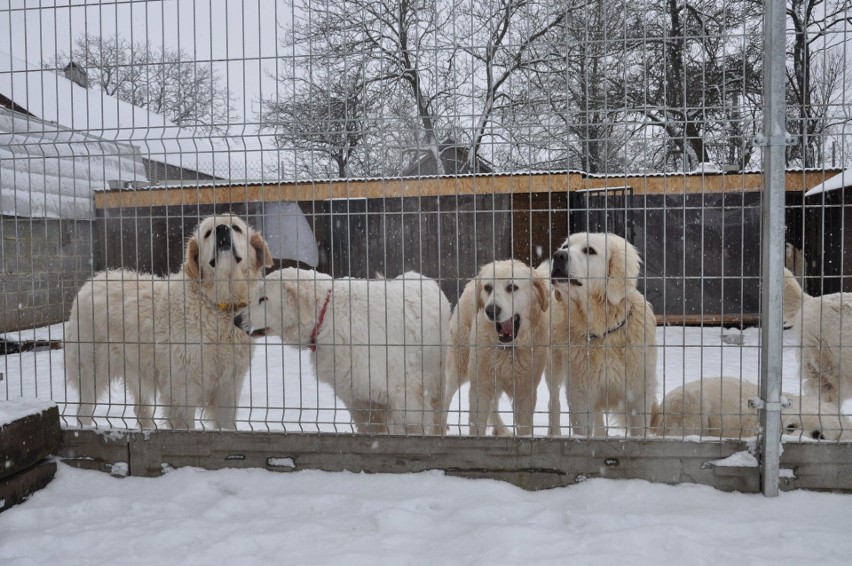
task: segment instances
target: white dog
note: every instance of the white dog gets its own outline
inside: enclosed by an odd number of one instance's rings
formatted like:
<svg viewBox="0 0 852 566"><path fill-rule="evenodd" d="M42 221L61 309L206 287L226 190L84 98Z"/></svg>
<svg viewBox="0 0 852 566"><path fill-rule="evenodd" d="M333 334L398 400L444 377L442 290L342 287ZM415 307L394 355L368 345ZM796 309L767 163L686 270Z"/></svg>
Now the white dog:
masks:
<svg viewBox="0 0 852 566"><path fill-rule="evenodd" d="M512 399L515 431L519 435L531 435L537 390L548 358L549 344L549 326L546 314L549 306L549 287L546 280L539 277L524 263L514 260L504 260L485 265L476 277L466 285L450 323L450 346L446 352L447 382L445 408L461 385L470 379L470 435L483 436L488 426L493 424L496 435L509 435L497 411L500 396L503 392Z"/></svg>
<svg viewBox="0 0 852 566"><path fill-rule="evenodd" d="M451 305L435 281L412 271L392 280L333 279L327 275L313 271L288 268L269 274L259 286L255 300L233 322L254 336L274 334L282 337L286 343L307 347L312 351L318 380L331 386L350 412L359 433L440 434L445 426L442 405L443 379L441 345L448 333Z"/></svg>
<svg viewBox="0 0 852 566"><path fill-rule="evenodd" d="M607 233L578 233L570 236L551 259L551 280L556 299L568 302L567 323L552 328L552 341L554 349L563 349L562 356L554 354L554 373L561 374L566 386L572 432L579 435L606 436L605 413L609 413L633 435L639 435L649 425L657 388L656 365L656 320L651 306L636 288L641 259L635 248L620 236ZM553 412L559 404L551 401L551 432L559 431L559 414Z"/></svg>
<svg viewBox="0 0 852 566"><path fill-rule="evenodd" d="M170 425L176 428L193 428L197 408L202 407L209 418L222 429L235 429L236 403L251 359L251 341L232 324L233 316L249 302L251 292L264 267L272 264L271 254L261 236L238 217L229 215L205 217L186 243L184 264L179 272L164 278L128 270L116 270L101 272L85 283L74 300L64 336L66 381L80 392L79 420L84 425L92 425L96 401L109 390L110 382L121 377L134 398L137 418L141 428L152 428L155 405L163 405Z"/></svg>
<svg viewBox="0 0 852 566"><path fill-rule="evenodd" d="M798 282L789 270L785 269L784 306L784 319L793 323L792 330L798 341L802 375L808 394L816 396L824 403L829 402L840 404L852 397L852 293L837 293L815 297L803 292Z"/></svg>
<svg viewBox="0 0 852 566"><path fill-rule="evenodd" d="M716 377L690 382L673 390L665 396L662 404L654 410L651 426L655 433L664 436L698 435L713 437L739 438L756 436L759 430L757 410L749 406L749 400L759 397L756 384L729 377ZM844 423L834 406L832 412L821 412L818 400L809 396L802 397L784 393L791 405L781 409L782 429L785 434L815 439L841 440L852 436L852 425Z"/></svg>

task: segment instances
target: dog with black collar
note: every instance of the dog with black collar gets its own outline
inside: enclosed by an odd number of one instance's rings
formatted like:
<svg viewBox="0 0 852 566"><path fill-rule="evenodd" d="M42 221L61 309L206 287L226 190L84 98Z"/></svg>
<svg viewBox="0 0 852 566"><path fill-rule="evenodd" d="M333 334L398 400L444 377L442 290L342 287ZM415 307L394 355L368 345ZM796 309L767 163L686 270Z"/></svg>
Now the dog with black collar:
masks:
<svg viewBox="0 0 852 566"><path fill-rule="evenodd" d="M651 306L636 287L642 259L635 247L623 238L611 233L584 233L571 234L551 259L551 283L555 298L567 312L551 329L553 353L553 375L548 378L554 384L565 383L572 433L581 436L607 436L607 423L623 427L631 437L646 434L656 401L657 367L656 319ZM551 435L560 435L559 416L561 412L558 398L559 388L551 387L550 418Z"/></svg>

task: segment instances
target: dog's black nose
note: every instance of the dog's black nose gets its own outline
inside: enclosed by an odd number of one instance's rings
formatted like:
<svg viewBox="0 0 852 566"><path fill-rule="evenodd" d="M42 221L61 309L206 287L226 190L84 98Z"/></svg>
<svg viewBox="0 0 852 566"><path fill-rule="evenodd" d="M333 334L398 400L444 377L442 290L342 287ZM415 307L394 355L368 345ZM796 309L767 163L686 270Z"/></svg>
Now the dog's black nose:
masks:
<svg viewBox="0 0 852 566"><path fill-rule="evenodd" d="M569 254L567 250L561 250L561 249L554 253L552 260L551 277L553 279L565 279L569 277L569 271L568 267L569 263Z"/></svg>
<svg viewBox="0 0 852 566"><path fill-rule="evenodd" d="M497 305L492 303L486 306L484 310L486 315L490 320L495 321L500 317L501 312L501 308Z"/></svg>
<svg viewBox="0 0 852 566"><path fill-rule="evenodd" d="M216 241L217 249L224 250L231 249L232 244L231 239L231 230L230 226L224 224L216 225Z"/></svg>
<svg viewBox="0 0 852 566"><path fill-rule="evenodd" d="M242 323L243 321L242 314L238 314L234 319L234 325L237 327L242 329Z"/></svg>

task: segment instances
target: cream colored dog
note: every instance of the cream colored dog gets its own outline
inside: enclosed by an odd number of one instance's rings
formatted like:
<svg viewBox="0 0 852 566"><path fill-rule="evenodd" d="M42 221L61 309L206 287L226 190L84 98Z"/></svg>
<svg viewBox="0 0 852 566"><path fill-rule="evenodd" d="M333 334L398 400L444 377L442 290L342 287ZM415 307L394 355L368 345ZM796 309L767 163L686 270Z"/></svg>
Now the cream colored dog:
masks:
<svg viewBox="0 0 852 566"><path fill-rule="evenodd" d="M554 349L562 349L561 356L554 352L554 382L565 381L572 430L574 434L586 436L606 436L605 417L608 413L633 436L643 434L650 422L657 386L656 320L651 306L636 288L641 259L635 248L620 236L607 233L578 233L570 236L551 259L551 281L555 297L568 303L567 323L553 326L552 341ZM558 400L551 399L551 434L559 434Z"/></svg>
<svg viewBox="0 0 852 566"><path fill-rule="evenodd" d="M759 428L757 410L749 406L749 401L759 396L757 385L735 378L723 377L706 379L691 382L677 388L666 395L662 404L655 408L651 424L653 432L662 436L700 435L710 437L743 438L757 435ZM852 438L852 425L844 423L835 406L832 413L826 412L820 413L820 403L814 398L785 394L791 405L781 410L782 429L785 434L815 439L839 440Z"/></svg>
<svg viewBox="0 0 852 566"><path fill-rule="evenodd" d="M136 415L141 428L153 428L154 406L162 406L172 428L193 428L198 407L221 429L234 429L237 402L251 359L251 343L248 337L233 326L233 316L248 304L255 281L260 278L263 267L272 265L272 257L261 235L236 216L220 215L206 218L198 225L186 244L184 262L179 272L164 278L128 270L113 270L99 273L83 285L74 301L64 335L66 381L80 392L79 420L84 425L92 425L96 401L109 390L110 382L122 377L135 402Z"/></svg>
<svg viewBox="0 0 852 566"><path fill-rule="evenodd" d="M505 392L513 403L514 425L516 435L531 436L537 389L546 364L549 347L549 327L546 315L549 305L548 283L522 262L514 260L502 260L483 266L477 276L466 285L450 322L450 346L446 351L447 384L446 407L462 384L470 380L470 435L485 436L488 425L492 425L496 435L508 435L509 431L497 413L500 395Z"/></svg>
<svg viewBox="0 0 852 566"><path fill-rule="evenodd" d="M269 274L258 286L257 296L246 310L234 319L234 323L253 336L274 334L282 337L286 343L306 347L312 351L317 379L331 386L350 412L357 431L363 433L418 434L440 434L444 430L442 348L447 336L450 317L450 303L434 280L414 272L408 272L392 280L332 279L329 275L307 270L288 268Z"/></svg>
<svg viewBox="0 0 852 566"><path fill-rule="evenodd" d="M831 402L839 404L852 397L852 293L837 293L815 297L803 292L798 282L789 270L785 269L784 306L784 318L793 324L791 331L799 342L798 352L800 356L802 374L808 394L816 396L824 403Z"/></svg>

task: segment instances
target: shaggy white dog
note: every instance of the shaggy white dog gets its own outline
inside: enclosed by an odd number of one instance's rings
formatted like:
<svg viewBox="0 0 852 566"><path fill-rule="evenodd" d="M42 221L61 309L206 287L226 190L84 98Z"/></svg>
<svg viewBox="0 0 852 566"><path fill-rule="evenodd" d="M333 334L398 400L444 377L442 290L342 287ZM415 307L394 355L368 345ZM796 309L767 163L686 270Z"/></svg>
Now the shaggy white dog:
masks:
<svg viewBox="0 0 852 566"><path fill-rule="evenodd" d="M524 263L516 260L504 260L485 265L465 287L450 323L450 346L446 352L447 382L446 407L461 384L470 380L470 435L483 436L488 426L493 426L496 435L510 434L497 411L500 396L504 392L513 402L514 426L516 435L531 435L537 388L546 365L549 349L549 326L546 314L548 309L550 292L547 280L540 277Z"/></svg>
<svg viewBox="0 0 852 566"><path fill-rule="evenodd" d="M690 382L673 390L665 396L662 404L654 410L651 426L655 433L664 436L701 435L701 436L739 438L756 436L759 429L757 410L749 406L749 400L759 397L756 384L729 377L715 377ZM852 426L841 418L835 407L833 413L821 412L819 402L811 397L802 397L784 393L791 405L781 409L782 433L814 439L842 440L852 438Z"/></svg>
<svg viewBox="0 0 852 566"><path fill-rule="evenodd" d="M255 301L233 322L253 336L272 334L281 336L286 343L306 347L312 351L318 380L331 386L350 412L357 430L363 433L419 434L440 434L444 431L442 344L448 334L450 315L449 301L434 280L410 271L393 280L333 279L327 275L313 271L288 268L269 274L257 288Z"/></svg>
<svg viewBox="0 0 852 566"><path fill-rule="evenodd" d="M154 407L163 406L170 425L175 428L193 428L197 408L203 408L206 417L222 429L234 429L237 400L250 364L251 342L232 322L234 315L248 304L254 284L260 277L263 267L272 265L272 257L261 235L236 216L221 215L204 218L186 243L184 261L180 271L165 278L127 270L103 271L85 283L76 296L65 328L64 341L66 381L80 392L79 420L84 425L92 425L96 401L107 392L112 381L122 377L133 397L139 425L144 428L154 427Z"/></svg>
<svg viewBox="0 0 852 566"><path fill-rule="evenodd" d="M555 298L567 302L568 314L565 323L552 327L554 382L565 381L572 431L577 435L606 436L605 415L609 414L632 435L642 435L649 425L657 388L656 320L651 306L636 288L641 259L635 248L621 237L608 233L576 233L569 237L551 259L551 281ZM558 399L551 399L551 432L555 434L559 431ZM558 387L552 387L551 396L557 395Z"/></svg>
<svg viewBox="0 0 852 566"><path fill-rule="evenodd" d="M852 293L837 293L815 297L803 292L798 282L789 270L785 269L784 306L784 319L792 323L791 331L799 342L797 350L800 356L802 376L808 394L818 397L822 403L830 402L839 405L852 396Z"/></svg>

